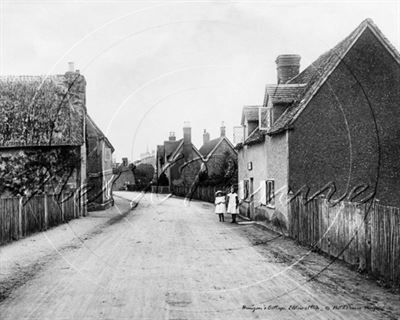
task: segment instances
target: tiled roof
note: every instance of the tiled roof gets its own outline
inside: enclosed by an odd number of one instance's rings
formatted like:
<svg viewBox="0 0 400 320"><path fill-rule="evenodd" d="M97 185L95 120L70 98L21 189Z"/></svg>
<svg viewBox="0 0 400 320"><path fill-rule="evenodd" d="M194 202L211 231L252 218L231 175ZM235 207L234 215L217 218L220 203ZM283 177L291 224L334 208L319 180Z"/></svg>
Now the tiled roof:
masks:
<svg viewBox="0 0 400 320"><path fill-rule="evenodd" d="M65 75L64 75L58 74L60 75L4 75L0 76L0 81L3 82L34 82L41 81L39 82L50 81L61 81L61 82L65 79Z"/></svg>
<svg viewBox="0 0 400 320"><path fill-rule="evenodd" d="M273 104L278 103L289 103L297 100L302 94L306 85L304 84L273 84L266 86L266 93L269 99L271 99Z"/></svg>
<svg viewBox="0 0 400 320"><path fill-rule="evenodd" d="M315 93L325 81L330 74L348 51L359 36L368 26L376 35L382 39L387 48L398 62L400 63L400 57L397 51L383 35L371 19L366 19L347 37L332 49L322 55L308 67L295 77L289 80L286 84L306 84L303 92L292 105L288 107L282 115L275 121L268 134L278 133L289 128L306 106Z"/></svg>
<svg viewBox="0 0 400 320"><path fill-rule="evenodd" d="M180 140L174 141L164 141L164 146L165 154L167 158L172 155L181 142L182 140L181 138Z"/></svg>
<svg viewBox="0 0 400 320"><path fill-rule="evenodd" d="M248 121L258 121L259 115L259 108L263 106L244 106L242 110L242 116L241 123L243 126L244 122L245 117Z"/></svg>
<svg viewBox="0 0 400 320"><path fill-rule="evenodd" d="M259 143L264 141L265 140L265 136L264 132L257 127L249 136L244 142L243 144L246 145L251 145Z"/></svg>
<svg viewBox="0 0 400 320"><path fill-rule="evenodd" d="M220 141L222 139L220 136L219 138L213 139L202 145L199 151L203 157L206 157L216 146Z"/></svg>

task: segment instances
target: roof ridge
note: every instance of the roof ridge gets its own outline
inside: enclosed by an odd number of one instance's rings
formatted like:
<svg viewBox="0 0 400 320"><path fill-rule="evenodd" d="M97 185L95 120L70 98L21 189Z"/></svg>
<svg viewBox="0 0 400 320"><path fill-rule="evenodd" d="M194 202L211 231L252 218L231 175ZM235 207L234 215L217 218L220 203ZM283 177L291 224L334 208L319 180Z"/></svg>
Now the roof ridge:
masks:
<svg viewBox="0 0 400 320"><path fill-rule="evenodd" d="M266 86L283 87L281 88L288 87L302 87L307 85L307 83L280 83L278 84L266 84Z"/></svg>
<svg viewBox="0 0 400 320"><path fill-rule="evenodd" d="M296 76L289 80L286 84L290 84L297 80L307 81L307 85L299 102L291 108L286 109L282 115L277 120L269 131L268 133L277 133L289 127L294 122L310 101L318 90L325 82L328 77L332 73L343 58L357 41L357 40L367 27L389 52L400 65L400 56L397 50L383 34L370 18L367 18L360 23L350 34L332 48L321 55L305 69Z"/></svg>
<svg viewBox="0 0 400 320"><path fill-rule="evenodd" d="M262 105L245 105L242 107L247 108L253 108L262 107Z"/></svg>
<svg viewBox="0 0 400 320"><path fill-rule="evenodd" d="M27 80L46 79L51 79L63 77L66 75L60 74L48 75L42 74L44 75L0 75L0 80Z"/></svg>
<svg viewBox="0 0 400 320"><path fill-rule="evenodd" d="M347 51L343 49L343 45L350 41L351 42L345 46L346 50L354 42L349 40L351 40L363 31L365 27L373 21L369 18L364 20L344 38L331 48L327 50L321 54L310 64L301 72L292 78L287 81L286 84L291 84L295 80L302 76L304 76L305 72L309 71L310 66L317 69L319 63L323 57L334 57L338 58L343 53ZM319 72L315 72L311 78L312 78Z"/></svg>

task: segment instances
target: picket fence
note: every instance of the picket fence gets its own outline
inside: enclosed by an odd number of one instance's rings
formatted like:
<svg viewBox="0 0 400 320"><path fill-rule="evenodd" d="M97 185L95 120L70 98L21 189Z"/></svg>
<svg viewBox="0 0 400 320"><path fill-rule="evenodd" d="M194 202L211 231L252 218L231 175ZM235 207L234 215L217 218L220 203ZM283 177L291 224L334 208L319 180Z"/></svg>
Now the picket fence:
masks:
<svg viewBox="0 0 400 320"><path fill-rule="evenodd" d="M77 197L69 193L63 193L60 195L36 195L28 199L23 197L18 197L0 198L0 245L8 242L22 238L38 231L42 231L75 218L82 216L84 212L81 203Z"/></svg>
<svg viewBox="0 0 400 320"><path fill-rule="evenodd" d="M290 201L289 220L289 236L297 240L300 244L312 247L355 266L360 270L365 270L395 287L400 287L400 208L384 206L376 202L362 204L343 202L333 205L324 198L317 198L307 202L301 197L296 197Z"/></svg>

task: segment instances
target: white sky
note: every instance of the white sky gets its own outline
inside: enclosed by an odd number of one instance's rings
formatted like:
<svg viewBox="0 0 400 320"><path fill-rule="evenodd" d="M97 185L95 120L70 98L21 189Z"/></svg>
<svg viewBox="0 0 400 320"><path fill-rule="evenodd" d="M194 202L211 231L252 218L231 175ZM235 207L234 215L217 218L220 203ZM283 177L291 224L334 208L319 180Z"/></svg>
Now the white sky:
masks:
<svg viewBox="0 0 400 320"><path fill-rule="evenodd" d="M239 124L243 105L262 104L265 84L276 82L275 58L282 53L296 53L302 55L301 70L345 37L363 20L368 17L374 21L396 48L400 49L400 1L165 1L38 1L0 0L0 41L0 74L58 74L67 71L67 61L73 61L87 80L87 111L106 134L116 149L114 154L118 161L124 155L135 161L148 145L150 150L167 138L170 131L175 131L178 139L182 137L183 121L190 121L192 125L192 139L197 147L201 146L203 129L207 128L213 139L218 135L221 121L225 121L228 136L232 138L232 127Z"/></svg>

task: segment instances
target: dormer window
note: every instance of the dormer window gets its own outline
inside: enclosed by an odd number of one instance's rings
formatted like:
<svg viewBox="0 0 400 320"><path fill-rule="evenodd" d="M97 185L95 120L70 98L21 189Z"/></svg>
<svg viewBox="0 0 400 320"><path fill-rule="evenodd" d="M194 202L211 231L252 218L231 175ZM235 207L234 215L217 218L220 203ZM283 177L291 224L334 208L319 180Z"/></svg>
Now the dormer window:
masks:
<svg viewBox="0 0 400 320"><path fill-rule="evenodd" d="M262 130L267 130L271 128L272 122L273 121L272 116L273 116L272 111L272 107L260 107L259 110L259 128Z"/></svg>

